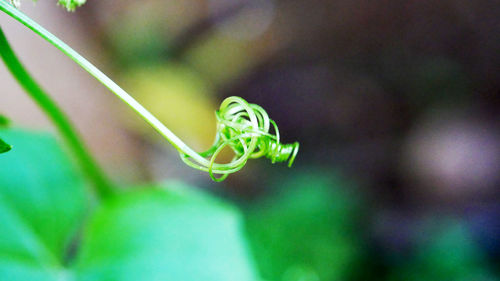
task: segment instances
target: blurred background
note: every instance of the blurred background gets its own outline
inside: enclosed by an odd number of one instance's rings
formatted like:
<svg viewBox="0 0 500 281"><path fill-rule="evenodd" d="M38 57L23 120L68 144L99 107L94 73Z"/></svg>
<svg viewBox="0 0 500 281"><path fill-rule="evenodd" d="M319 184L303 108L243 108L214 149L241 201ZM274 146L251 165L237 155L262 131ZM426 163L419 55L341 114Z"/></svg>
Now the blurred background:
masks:
<svg viewBox="0 0 500 281"><path fill-rule="evenodd" d="M102 165L117 182L124 183L178 179L209 190L237 204L244 212L250 245L262 277L268 281L405 280L443 280L478 281L500 280L500 2L491 0L394 1L344 0L133 0L90 1L73 14L55 7L53 1L44 0L34 4L29 1L22 2L22 10L94 63L156 115L183 140L201 152L212 144L216 125L214 112L225 97L236 95L263 106L278 124L284 142L300 141L301 148L293 168L262 159L249 162L246 167L220 184L211 183L208 175L185 166L174 149L107 90L57 50L5 15L0 14L0 24L27 67L70 116ZM1 92L0 111L20 126L55 131L51 124L0 65Z"/></svg>

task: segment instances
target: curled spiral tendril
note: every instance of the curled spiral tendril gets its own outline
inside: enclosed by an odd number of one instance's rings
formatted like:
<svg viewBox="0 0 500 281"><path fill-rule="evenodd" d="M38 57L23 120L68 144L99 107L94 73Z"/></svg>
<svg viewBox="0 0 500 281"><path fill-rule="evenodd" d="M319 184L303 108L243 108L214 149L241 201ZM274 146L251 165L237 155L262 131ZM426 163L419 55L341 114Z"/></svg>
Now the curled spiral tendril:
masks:
<svg viewBox="0 0 500 281"><path fill-rule="evenodd" d="M285 144L280 143L280 137L277 125L268 115L264 109L258 105L254 104L250 104L240 97L229 97L224 100L216 114L218 124L216 137L214 143L211 148L206 151L198 154L206 161L201 161L181 152L181 158L187 165L200 170L208 172L214 181L222 181L230 174L240 170L246 164L247 160L256 158L265 157L270 159L272 163L288 161L288 166L292 166L299 149L299 143ZM220 152L226 147L230 147L235 155L231 162L222 164L216 163L216 159ZM221 175L218 179L215 175Z"/></svg>

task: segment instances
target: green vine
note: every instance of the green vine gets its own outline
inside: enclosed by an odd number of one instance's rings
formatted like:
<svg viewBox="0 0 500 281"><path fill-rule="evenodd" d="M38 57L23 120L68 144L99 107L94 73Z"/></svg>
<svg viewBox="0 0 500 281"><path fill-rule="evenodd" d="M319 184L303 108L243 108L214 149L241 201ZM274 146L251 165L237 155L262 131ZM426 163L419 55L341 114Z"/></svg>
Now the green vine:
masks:
<svg viewBox="0 0 500 281"><path fill-rule="evenodd" d="M34 100L53 122L76 157L83 171L95 186L100 198L104 198L112 194L113 190L110 183L104 174L98 166L96 162L88 152L75 129L67 117L57 105L43 89L38 84L27 71L16 56L9 44L1 27L0 28L0 56L9 70L30 97Z"/></svg>
<svg viewBox="0 0 500 281"><path fill-rule="evenodd" d="M246 163L248 159L263 157L269 158L273 163L287 161L291 167L299 148L298 142L291 144L281 144L279 133L276 123L268 117L267 113L259 105L251 104L238 97L229 97L222 102L220 109L216 112L218 123L216 136L213 146L205 152L198 153L188 146L147 110L125 91L87 60L59 39L4 0L0 0L0 9L4 12L24 25L56 47L79 65L99 81L137 113L171 144L179 151L182 160L190 166L202 171L208 172L213 180L218 181L224 180L228 175L241 169ZM216 163L216 158L225 147L230 147L236 155L230 163ZM274 134L270 133L270 129L274 129ZM219 179L215 175L220 175Z"/></svg>

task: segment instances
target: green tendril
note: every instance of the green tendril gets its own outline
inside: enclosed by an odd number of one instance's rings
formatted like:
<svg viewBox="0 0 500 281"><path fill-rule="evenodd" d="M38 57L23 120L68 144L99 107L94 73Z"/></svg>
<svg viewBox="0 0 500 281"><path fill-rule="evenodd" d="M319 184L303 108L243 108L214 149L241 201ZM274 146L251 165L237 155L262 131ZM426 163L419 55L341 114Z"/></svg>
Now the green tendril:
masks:
<svg viewBox="0 0 500 281"><path fill-rule="evenodd" d="M277 125L268 115L266 111L258 105L248 103L242 98L233 96L225 99L222 103L220 108L216 113L218 123L215 141L210 149L200 154L205 159L209 158L207 166L207 161L197 161L197 159L193 159L187 154L180 152L181 158L186 164L192 167L209 173L211 178L215 181L222 181L230 174L242 169L248 159L263 157L271 159L272 163L288 161L288 166L291 167L299 149L299 143L287 144L281 144L279 132ZM235 155L231 162L222 164L215 163L216 158L225 147L230 147ZM275 134L270 134L271 124ZM215 177L216 174L223 175L219 178Z"/></svg>
<svg viewBox="0 0 500 281"><path fill-rule="evenodd" d="M281 144L279 132L276 124L260 106L248 103L240 97L230 97L224 100L216 114L218 122L217 131L214 144L210 149L202 153L198 153L188 146L145 108L101 71L65 43L5 1L0 0L0 10L1 10L29 28L53 45L69 57L105 86L139 115L172 145L179 151L182 160L189 166L202 171L208 172L214 181L222 181L230 174L242 169L248 159L267 157L274 163L288 161L288 165L291 166L297 154L299 147L299 143L287 144ZM226 147L230 147L235 154L232 161L228 163L216 163L217 156ZM222 176L217 179L216 175ZM270 133L272 128L274 134Z"/></svg>

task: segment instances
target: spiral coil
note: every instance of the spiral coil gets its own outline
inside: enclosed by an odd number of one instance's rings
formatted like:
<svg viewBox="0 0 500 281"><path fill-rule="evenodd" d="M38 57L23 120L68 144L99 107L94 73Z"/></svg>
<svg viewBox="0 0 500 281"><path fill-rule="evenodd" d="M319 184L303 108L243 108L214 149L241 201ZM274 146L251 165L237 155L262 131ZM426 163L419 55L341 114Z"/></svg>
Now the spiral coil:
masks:
<svg viewBox="0 0 500 281"><path fill-rule="evenodd" d="M299 143L285 144L280 143L280 137L278 128L275 122L271 119L263 108L255 104L250 104L240 97L228 97L222 103L220 109L216 111L216 116L218 124L216 137L214 143L211 148L206 151L198 154L204 159L195 159L184 153L180 153L183 161L190 166L197 169L208 172L214 181L222 181L230 174L240 170L246 163L248 159L253 159L263 157L270 159L272 163L288 161L288 166L292 166L299 149ZM230 147L235 154L232 160L228 163L221 164L215 162L219 153L226 147ZM222 175L219 179L214 175Z"/></svg>

